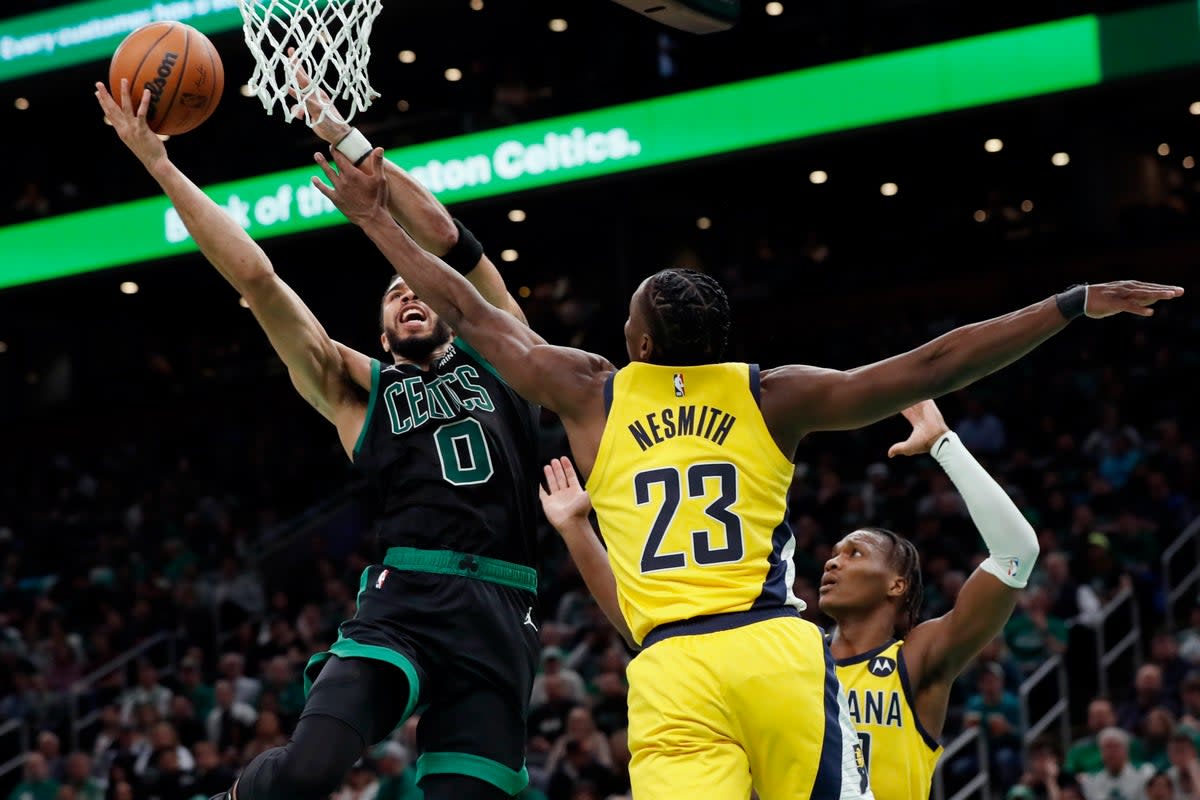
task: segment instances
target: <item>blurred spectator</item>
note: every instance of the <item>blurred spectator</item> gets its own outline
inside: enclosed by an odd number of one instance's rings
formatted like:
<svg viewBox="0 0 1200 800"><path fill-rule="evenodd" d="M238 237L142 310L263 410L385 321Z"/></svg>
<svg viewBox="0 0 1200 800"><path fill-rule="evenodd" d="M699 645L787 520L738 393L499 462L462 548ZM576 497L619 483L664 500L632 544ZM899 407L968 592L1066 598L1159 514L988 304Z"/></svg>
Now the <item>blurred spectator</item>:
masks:
<svg viewBox="0 0 1200 800"><path fill-rule="evenodd" d="M91 758L84 752L74 752L68 756L66 763L64 784L73 788L76 800L104 800L104 788L99 781L92 777L92 765Z"/></svg>
<svg viewBox="0 0 1200 800"><path fill-rule="evenodd" d="M173 769L184 772L191 772L195 766L195 761L191 752L180 743L176 729L166 721L155 724L150 732L149 745L141 753L133 766L135 775L144 776L155 766L155 761L165 750L174 753Z"/></svg>
<svg viewBox="0 0 1200 800"><path fill-rule="evenodd" d="M1082 453L1098 461L1113 451L1113 445L1118 437L1123 437L1128 447L1140 447L1143 439L1136 429L1121 422L1118 408L1109 402L1102 406L1100 423L1087 436L1082 446Z"/></svg>
<svg viewBox="0 0 1200 800"><path fill-rule="evenodd" d="M1004 689L1004 671L998 664L989 664L978 672L978 693L968 699L963 723L967 727L981 727L986 742L991 771L1000 785L1010 786L1017 782L1021 774L1020 713L1018 702L1015 696Z"/></svg>
<svg viewBox="0 0 1200 800"><path fill-rule="evenodd" d="M1197 597L1190 610L1189 626L1178 634L1180 649L1180 656L1186 660L1192 667L1200 667L1200 597Z"/></svg>
<svg viewBox="0 0 1200 800"><path fill-rule="evenodd" d="M255 735L245 746L242 753L242 763L249 763L253 758L271 748L283 746L288 740L283 732L278 715L272 711L262 711L259 715L255 727Z"/></svg>
<svg viewBox="0 0 1200 800"><path fill-rule="evenodd" d="M1050 595L1047 589L1040 587L1033 587L1021 595L1019 600L1020 612L1013 615L1004 628L1005 641L1021 670L1027 673L1031 672L1052 656L1065 653L1068 639L1068 631L1065 621L1050 614Z"/></svg>
<svg viewBox="0 0 1200 800"><path fill-rule="evenodd" d="M351 768L341 788L332 795L332 800L375 800L380 785L375 775L360 758Z"/></svg>
<svg viewBox="0 0 1200 800"><path fill-rule="evenodd" d="M251 738L251 731L257 719L257 713L252 706L236 699L231 682L221 679L215 686L215 698L216 704L206 720L206 729L209 740L216 743L220 752L224 753L231 748L239 752Z"/></svg>
<svg viewBox="0 0 1200 800"><path fill-rule="evenodd" d="M1005 800L1058 800L1061 793L1059 782L1062 764L1060 756L1053 746L1044 742L1037 742L1029 749L1027 766L1018 783L1009 789Z"/></svg>
<svg viewBox="0 0 1200 800"><path fill-rule="evenodd" d="M215 702L214 688L204 681L201 669L201 661L191 657L186 657L180 662L179 671L180 694L190 701L195 716L199 719L205 719L214 706Z"/></svg>
<svg viewBox="0 0 1200 800"><path fill-rule="evenodd" d="M1189 733L1177 732L1172 736L1168 746L1169 767L1167 773L1171 778L1176 790L1176 797L1188 800L1200 800L1200 759L1197 754L1197 745Z"/></svg>
<svg viewBox="0 0 1200 800"><path fill-rule="evenodd" d="M408 766L408 755L403 745L393 740L386 740L372 748L371 755L379 781L379 786L375 800L421 800L423 794L417 786L415 778L415 771Z"/></svg>
<svg viewBox="0 0 1200 800"><path fill-rule="evenodd" d="M1096 772L1103 768L1103 761L1098 736L1102 730L1117 726L1117 717L1111 701L1103 698L1096 698L1089 703L1087 714L1087 728L1090 735L1076 741L1069 750L1064 765L1065 771L1071 774L1079 774ZM1141 743L1133 740L1130 744L1132 758L1141 763Z"/></svg>
<svg viewBox="0 0 1200 800"><path fill-rule="evenodd" d="M1180 657L1178 641L1168 633L1160 632L1152 637L1150 651L1150 661L1160 668L1162 676L1163 690L1166 695L1175 698L1179 696L1183 683L1189 672L1190 665Z"/></svg>
<svg viewBox="0 0 1200 800"><path fill-rule="evenodd" d="M1178 705L1173 698L1167 695L1163 689L1163 674L1161 668L1154 664L1144 664L1136 671L1133 696L1119 707L1117 717L1119 726L1129 732L1135 732L1141 729L1144 717L1154 708L1162 706L1174 712L1178 710Z"/></svg>
<svg viewBox="0 0 1200 800"><path fill-rule="evenodd" d="M993 455L1003 450L1007 443L1007 436L1004 424L998 417L984 408L983 404L973 397L966 400L966 414L953 429L970 451L983 455Z"/></svg>
<svg viewBox="0 0 1200 800"><path fill-rule="evenodd" d="M160 717L165 717L169 712L172 693L169 689L159 683L157 668L149 661L143 660L138 663L137 676L137 684L121 697L122 716L125 721L132 721L136 718L139 708L144 706L154 709Z"/></svg>
<svg viewBox="0 0 1200 800"><path fill-rule="evenodd" d="M1157 771L1165 770L1169 767L1168 752L1168 745L1176 730L1175 720L1171 712L1158 706L1145 715L1140 732L1143 749L1142 757L1139 762L1149 763Z"/></svg>
<svg viewBox="0 0 1200 800"><path fill-rule="evenodd" d="M226 652L220 658L218 667L221 676L233 686L237 700L251 706L256 706L262 686L259 680L249 677L245 673L245 658L242 653Z"/></svg>
<svg viewBox="0 0 1200 800"><path fill-rule="evenodd" d="M577 706L577 702L570 697L567 683L561 674L552 674L543 681L543 687L546 697L545 702L532 706L527 727L530 738L530 760L542 761L550 750L556 740L565 732L568 713Z"/></svg>
<svg viewBox="0 0 1200 800"><path fill-rule="evenodd" d="M595 762L606 768L612 767L612 758L607 737L596 726L590 710L585 707L576 707L567 714L565 735L558 739L548 756L546 763L546 772L554 773L572 743L577 743L586 751Z"/></svg>
<svg viewBox="0 0 1200 800"><path fill-rule="evenodd" d="M36 743L38 752L44 760L50 777L61 783L66 775L66 764L61 752L61 745L59 737L53 732L44 730L38 734Z"/></svg>
<svg viewBox="0 0 1200 800"><path fill-rule="evenodd" d="M1109 727L1101 731L1098 735L1103 764L1102 770L1077 776L1086 800L1141 800L1146 783L1154 773L1153 767L1148 764L1135 767L1129 758L1130 735L1123 730Z"/></svg>
<svg viewBox="0 0 1200 800"><path fill-rule="evenodd" d="M1048 613L1060 619L1068 621L1078 618L1079 622L1088 625L1094 625L1098 620L1102 605L1094 590L1089 586L1078 583L1070 574L1070 563L1067 555L1061 552L1049 552L1041 557L1030 585L1040 586L1050 593L1051 604Z"/></svg>
<svg viewBox="0 0 1200 800"><path fill-rule="evenodd" d="M594 749L593 739L587 738L582 740L571 740L565 745L563 757L551 775L547 791L549 800L570 800L578 796L575 790L578 785L585 782L589 784L594 797L604 798L617 788L615 777L611 769L600 761Z"/></svg>
<svg viewBox="0 0 1200 800"><path fill-rule="evenodd" d="M219 752L214 741L202 740L193 747L195 766L191 788L194 793L203 797L211 797L228 790L233 783L235 774L233 770L221 763Z"/></svg>
<svg viewBox="0 0 1200 800"><path fill-rule="evenodd" d="M23 772L23 779L12 791L9 796L9 800L56 800L60 783L51 777L47 764L43 756L37 752L27 754Z"/></svg>
<svg viewBox="0 0 1200 800"><path fill-rule="evenodd" d="M545 684L549 676L558 676L562 681L567 698L573 702L582 702L586 696L586 689L583 679L576 671L565 665L566 657L561 648L554 646L548 646L543 649L541 656L542 672L535 676L531 696L531 707L546 704L548 700Z"/></svg>

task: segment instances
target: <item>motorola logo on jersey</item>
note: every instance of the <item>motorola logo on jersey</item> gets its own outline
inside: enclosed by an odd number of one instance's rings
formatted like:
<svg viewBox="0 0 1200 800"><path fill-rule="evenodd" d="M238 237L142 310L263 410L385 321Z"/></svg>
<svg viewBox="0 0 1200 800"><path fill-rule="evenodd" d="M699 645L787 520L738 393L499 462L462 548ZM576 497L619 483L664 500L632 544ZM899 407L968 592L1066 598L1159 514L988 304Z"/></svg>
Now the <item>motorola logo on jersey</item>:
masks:
<svg viewBox="0 0 1200 800"><path fill-rule="evenodd" d="M881 656L877 656L871 660L868 668L871 673L878 677L888 677L896 670L896 663L892 658Z"/></svg>

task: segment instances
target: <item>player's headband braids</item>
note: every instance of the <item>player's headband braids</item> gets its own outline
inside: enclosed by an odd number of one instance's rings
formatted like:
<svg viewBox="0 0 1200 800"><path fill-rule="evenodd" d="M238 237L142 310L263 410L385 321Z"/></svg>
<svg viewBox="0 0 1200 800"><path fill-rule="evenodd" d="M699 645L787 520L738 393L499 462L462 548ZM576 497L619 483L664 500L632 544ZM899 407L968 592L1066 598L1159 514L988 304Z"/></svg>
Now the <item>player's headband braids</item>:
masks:
<svg viewBox="0 0 1200 800"><path fill-rule="evenodd" d="M673 366L689 366L720 361L724 356L731 324L729 303L726 293L717 281L704 273L688 269L668 269L653 275L648 284L649 318L654 340L653 362Z"/></svg>
<svg viewBox="0 0 1200 800"><path fill-rule="evenodd" d="M869 527L861 529L889 540L891 544L890 559L892 565L906 582L906 591L901 603L896 625L897 636L902 639L916 624L923 597L923 580L917 548L911 541L885 528Z"/></svg>

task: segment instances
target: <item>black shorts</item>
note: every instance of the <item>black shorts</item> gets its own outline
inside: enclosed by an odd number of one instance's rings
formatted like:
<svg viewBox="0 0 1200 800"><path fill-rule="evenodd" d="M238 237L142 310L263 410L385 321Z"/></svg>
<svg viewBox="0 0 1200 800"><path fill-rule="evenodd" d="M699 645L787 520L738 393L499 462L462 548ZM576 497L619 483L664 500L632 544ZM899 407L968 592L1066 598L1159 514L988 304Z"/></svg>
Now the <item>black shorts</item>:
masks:
<svg viewBox="0 0 1200 800"><path fill-rule="evenodd" d="M397 726L414 713L419 713L417 778L427 774L464 774L484 780L516 795L528 781L524 765L528 709L540 640L534 617L536 577L530 568L444 551L420 551L392 547L384 563L366 568L361 579L355 617L343 623L331 651L313 656L305 670L306 693L328 656L375 659L398 667L408 678L410 698ZM348 709L310 701L301 716L317 713L339 717L360 732L368 744L373 727L370 709Z"/></svg>

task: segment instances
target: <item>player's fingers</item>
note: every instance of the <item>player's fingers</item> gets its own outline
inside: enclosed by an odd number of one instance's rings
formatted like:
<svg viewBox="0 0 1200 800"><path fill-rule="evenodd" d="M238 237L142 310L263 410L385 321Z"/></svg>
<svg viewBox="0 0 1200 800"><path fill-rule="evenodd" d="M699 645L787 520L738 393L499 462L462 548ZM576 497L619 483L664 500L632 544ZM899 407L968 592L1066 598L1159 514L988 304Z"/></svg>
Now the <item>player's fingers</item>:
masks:
<svg viewBox="0 0 1200 800"><path fill-rule="evenodd" d="M122 77L120 86L121 102L121 108L127 113L132 113L132 103L131 99L128 79Z"/></svg>
<svg viewBox="0 0 1200 800"><path fill-rule="evenodd" d="M149 89L144 89L136 116L140 119L144 119L148 111L151 95Z"/></svg>
<svg viewBox="0 0 1200 800"><path fill-rule="evenodd" d="M555 483L555 477L550 464L546 464L543 469L547 487L549 487L550 492L556 491L557 487Z"/></svg>
<svg viewBox="0 0 1200 800"><path fill-rule="evenodd" d="M335 201L336 197L336 192L328 186L325 182L321 181L319 177L313 176L311 179L312 184L324 195L332 201Z"/></svg>
<svg viewBox="0 0 1200 800"><path fill-rule="evenodd" d="M539 497L543 503L548 499L549 495L544 487L540 483L538 486Z"/></svg>
<svg viewBox="0 0 1200 800"><path fill-rule="evenodd" d="M562 465L558 459L555 459L551 464L555 478L556 484L559 488L564 489L569 485L565 472Z"/></svg>
<svg viewBox="0 0 1200 800"><path fill-rule="evenodd" d="M95 93L98 100L107 118L111 121L114 115L119 109L106 87L101 83L96 84L97 89Z"/></svg>
<svg viewBox="0 0 1200 800"><path fill-rule="evenodd" d="M564 456L559 459L563 467L566 477L568 486L575 486L577 482L577 478L575 470L572 463L569 458Z"/></svg>
<svg viewBox="0 0 1200 800"><path fill-rule="evenodd" d="M333 184L336 186L337 173L329 164L323 153L318 152L314 154L314 159L318 165Z"/></svg>

